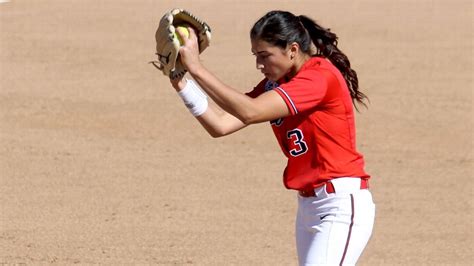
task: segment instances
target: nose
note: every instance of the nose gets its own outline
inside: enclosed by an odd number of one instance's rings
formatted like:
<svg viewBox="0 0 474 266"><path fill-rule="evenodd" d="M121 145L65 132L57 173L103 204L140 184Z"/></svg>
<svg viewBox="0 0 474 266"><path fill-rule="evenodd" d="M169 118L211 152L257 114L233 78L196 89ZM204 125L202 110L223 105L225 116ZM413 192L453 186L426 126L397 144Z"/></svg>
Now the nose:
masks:
<svg viewBox="0 0 474 266"><path fill-rule="evenodd" d="M258 70L262 70L264 67L264 65L263 65L261 60L258 55L255 59L256 59L256 67Z"/></svg>

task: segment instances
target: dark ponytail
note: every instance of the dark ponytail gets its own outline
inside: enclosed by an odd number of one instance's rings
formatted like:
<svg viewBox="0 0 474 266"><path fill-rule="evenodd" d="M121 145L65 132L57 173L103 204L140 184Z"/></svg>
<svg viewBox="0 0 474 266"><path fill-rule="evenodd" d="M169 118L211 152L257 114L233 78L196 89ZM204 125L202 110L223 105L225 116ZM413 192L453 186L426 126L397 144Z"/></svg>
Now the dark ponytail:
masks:
<svg viewBox="0 0 474 266"><path fill-rule="evenodd" d="M251 39L260 39L282 48L286 48L288 44L295 42L299 44L301 51L312 56L322 56L330 60L338 69L344 77L350 93L354 106L356 101L362 105L366 106L364 99L368 99L366 95L359 90L357 73L350 67L350 62L346 55L337 47L338 41L337 35L328 29L323 28L311 19L303 15L296 16L289 12L283 11L271 11L256 22L250 33Z"/></svg>
<svg viewBox="0 0 474 266"><path fill-rule="evenodd" d="M357 72L351 68L349 59L337 46L338 42L338 38L336 34L330 31L330 29L324 29L313 20L303 15L299 15L299 19L308 32L317 50L316 55L323 56L329 59L340 71L345 79L351 95L353 102L356 101L362 105L366 106L364 99L368 99L366 95L359 90Z"/></svg>

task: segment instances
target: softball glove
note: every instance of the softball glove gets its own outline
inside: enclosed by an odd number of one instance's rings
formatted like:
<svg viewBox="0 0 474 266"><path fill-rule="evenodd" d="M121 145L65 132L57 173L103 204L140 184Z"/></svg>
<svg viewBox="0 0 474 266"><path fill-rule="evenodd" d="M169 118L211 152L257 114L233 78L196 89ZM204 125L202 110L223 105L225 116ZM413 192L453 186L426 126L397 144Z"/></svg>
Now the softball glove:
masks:
<svg viewBox="0 0 474 266"><path fill-rule="evenodd" d="M168 76L173 79L184 76L187 71L180 60L179 55L180 42L176 36L176 27L181 26L191 26L195 31L198 39L199 47L199 52L201 53L210 45L211 35L211 30L207 23L202 21L186 10L177 8L166 13L161 19L155 34L156 44L156 54L159 60L150 62L157 68L162 71L164 75Z"/></svg>

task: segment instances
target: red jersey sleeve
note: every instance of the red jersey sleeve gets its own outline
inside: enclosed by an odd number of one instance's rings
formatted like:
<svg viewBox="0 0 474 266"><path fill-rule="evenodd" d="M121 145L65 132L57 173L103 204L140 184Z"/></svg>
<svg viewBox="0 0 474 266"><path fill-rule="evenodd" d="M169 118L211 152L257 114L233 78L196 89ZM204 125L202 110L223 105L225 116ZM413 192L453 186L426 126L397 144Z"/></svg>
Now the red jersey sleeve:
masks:
<svg viewBox="0 0 474 266"><path fill-rule="evenodd" d="M319 105L323 100L326 95L328 85L326 77L316 68L312 67L310 68L306 65L305 69L301 70L296 76L292 78L289 82L283 83L278 87L274 89L285 101L292 115L309 110Z"/></svg>

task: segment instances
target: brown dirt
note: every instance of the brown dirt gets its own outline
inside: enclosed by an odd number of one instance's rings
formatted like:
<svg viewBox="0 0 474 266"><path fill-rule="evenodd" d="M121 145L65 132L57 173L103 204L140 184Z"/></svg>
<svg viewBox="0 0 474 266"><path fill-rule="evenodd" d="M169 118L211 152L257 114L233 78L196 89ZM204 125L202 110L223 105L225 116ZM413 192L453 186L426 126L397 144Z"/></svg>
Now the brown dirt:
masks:
<svg viewBox="0 0 474 266"><path fill-rule="evenodd" d="M0 5L0 87L0 264L142 264L175 265L296 265L293 227L296 204L295 193L284 189L280 178L285 161L267 124L256 125L223 139L211 139L187 112L166 79L147 62L154 59L154 32L161 14L173 7L183 7L208 21L214 31L212 45L202 56L204 63L229 85L247 91L261 78L250 52L248 31L256 19L270 9L286 9L296 13L309 15L339 34L341 47L359 73L361 89L371 98L370 108L357 115L358 147L366 158L368 172L373 175L372 191L378 208L374 235L360 261L360 265L469 265L473 260L472 206L472 94L473 56L472 1L453 0L389 1L228 1L150 1L108 1L14 0Z"/></svg>

